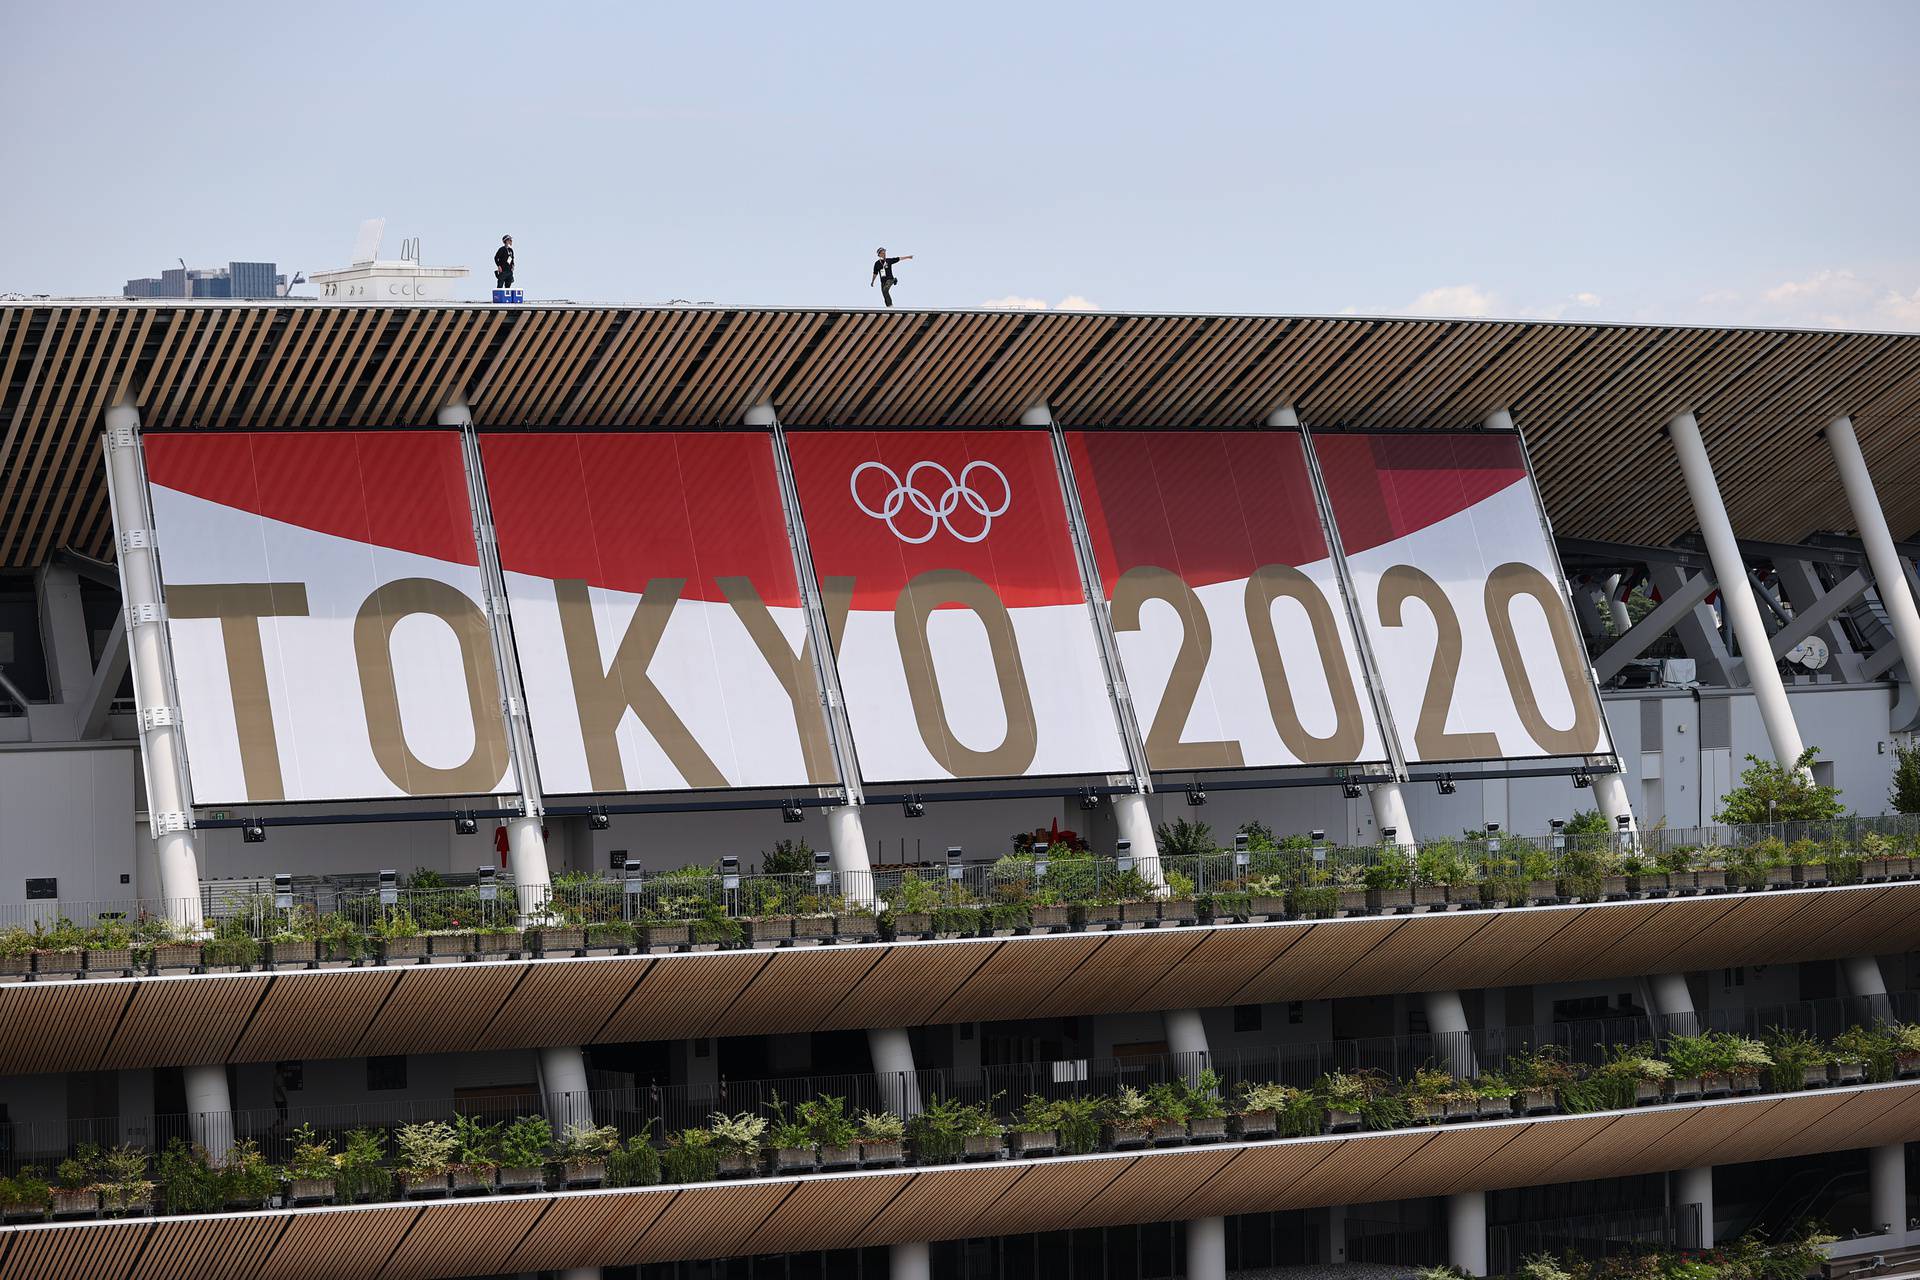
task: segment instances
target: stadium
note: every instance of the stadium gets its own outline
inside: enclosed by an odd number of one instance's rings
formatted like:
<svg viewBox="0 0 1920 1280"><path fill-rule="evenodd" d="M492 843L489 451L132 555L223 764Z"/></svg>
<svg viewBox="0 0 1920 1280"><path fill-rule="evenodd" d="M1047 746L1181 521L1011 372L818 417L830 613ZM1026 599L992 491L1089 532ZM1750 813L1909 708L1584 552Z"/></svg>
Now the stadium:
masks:
<svg viewBox="0 0 1920 1280"><path fill-rule="evenodd" d="M1890 801L1919 718L1920 335L1531 321L1056 312L39 299L0 306L0 1277L1221 1277L1358 1263L1503 1275L1539 1252L1799 1246L1790 1229L1823 1219L1826 1275L1899 1275L1918 1258L1906 1144L1920 1126L1920 825ZM1837 789L1836 819L1720 822L1751 758L1788 782Z"/></svg>

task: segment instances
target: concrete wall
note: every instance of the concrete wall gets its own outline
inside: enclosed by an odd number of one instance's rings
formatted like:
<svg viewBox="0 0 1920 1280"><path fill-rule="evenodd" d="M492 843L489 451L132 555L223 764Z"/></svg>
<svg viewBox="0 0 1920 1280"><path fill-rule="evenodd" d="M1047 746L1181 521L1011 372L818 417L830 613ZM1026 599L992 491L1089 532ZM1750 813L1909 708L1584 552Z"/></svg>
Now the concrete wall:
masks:
<svg viewBox="0 0 1920 1280"><path fill-rule="evenodd" d="M103 901L140 897L135 864L135 779L140 757L131 744L104 744L86 747L0 749L0 847L0 902L23 902L26 878L56 877L61 899Z"/></svg>

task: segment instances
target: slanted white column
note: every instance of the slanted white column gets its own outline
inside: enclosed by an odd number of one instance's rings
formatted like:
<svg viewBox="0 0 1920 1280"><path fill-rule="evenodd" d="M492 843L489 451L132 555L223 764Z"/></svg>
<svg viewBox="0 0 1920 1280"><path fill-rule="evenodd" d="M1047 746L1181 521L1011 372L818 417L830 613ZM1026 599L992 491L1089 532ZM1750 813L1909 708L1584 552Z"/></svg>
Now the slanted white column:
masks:
<svg viewBox="0 0 1920 1280"><path fill-rule="evenodd" d="M1470 1277L1487 1276L1488 1262L1486 1219L1486 1195L1484 1191L1469 1191L1450 1195L1447 1200L1448 1247L1450 1264Z"/></svg>
<svg viewBox="0 0 1920 1280"><path fill-rule="evenodd" d="M1227 1280L1225 1218L1213 1217L1194 1220L1187 1223L1185 1280Z"/></svg>
<svg viewBox="0 0 1920 1280"><path fill-rule="evenodd" d="M202 928L199 869L190 822L191 798L185 787L184 751L178 708L173 707L165 649L164 608L140 442L138 409L124 405L106 410L107 458L116 526L121 536L119 555L129 650L146 767L148 821L157 867L157 881L168 918L183 929L196 932Z"/></svg>
<svg viewBox="0 0 1920 1280"><path fill-rule="evenodd" d="M1906 1151L1904 1142L1868 1149L1871 1213L1870 1226L1893 1232L1905 1232L1909 1219L1907 1204L1906 1171Z"/></svg>
<svg viewBox="0 0 1920 1280"><path fill-rule="evenodd" d="M1606 588L1611 619L1617 636L1625 635L1632 625L1631 613L1627 601L1630 590L1623 575L1616 574L1609 578Z"/></svg>
<svg viewBox="0 0 1920 1280"><path fill-rule="evenodd" d="M1437 1047L1451 1074L1460 1079L1473 1079L1477 1074L1477 1059L1470 1037L1470 1028L1459 992L1455 989L1425 992L1424 1007L1429 1030L1437 1039Z"/></svg>
<svg viewBox="0 0 1920 1280"><path fill-rule="evenodd" d="M547 1116L558 1137L571 1126L593 1127L594 1119L583 1050L572 1046L545 1047L538 1051L539 1072Z"/></svg>
<svg viewBox="0 0 1920 1280"><path fill-rule="evenodd" d="M1841 960L1841 966L1849 995L1855 998L1874 1021L1890 1019L1892 1011L1882 970L1876 956L1872 955L1847 956Z"/></svg>
<svg viewBox="0 0 1920 1280"><path fill-rule="evenodd" d="M922 1110L914 1057L908 1031L904 1028L869 1028L868 1033L870 1053L875 1073L886 1078L881 1081L881 1094L891 1108L905 1118L910 1118Z"/></svg>
<svg viewBox="0 0 1920 1280"><path fill-rule="evenodd" d="M1377 829L1384 841L1386 831L1392 830L1394 843L1411 854L1416 844L1401 785L1393 781L1375 781L1367 786Z"/></svg>
<svg viewBox="0 0 1920 1280"><path fill-rule="evenodd" d="M908 1242L893 1245L890 1249L889 1266L890 1280L931 1280L930 1247L926 1242Z"/></svg>
<svg viewBox="0 0 1920 1280"><path fill-rule="evenodd" d="M1593 789L1597 806L1608 820L1611 831L1627 845L1637 848L1639 841L1639 832L1629 799L1624 774L1615 772L1593 775Z"/></svg>
<svg viewBox="0 0 1920 1280"><path fill-rule="evenodd" d="M1160 860L1154 829L1145 794L1130 792L1114 796L1113 801L1119 839L1129 842L1129 855L1135 859L1135 871L1158 889L1164 891L1166 883Z"/></svg>
<svg viewBox="0 0 1920 1280"><path fill-rule="evenodd" d="M829 808L826 813L832 862L843 895L872 907L876 902L876 893L860 805L848 804Z"/></svg>
<svg viewBox="0 0 1920 1280"><path fill-rule="evenodd" d="M1656 1013L1669 1021L1669 1029L1684 1034L1695 1034L1698 1030L1698 1020L1686 976L1682 973L1666 973L1652 976L1649 980L1649 989Z"/></svg>
<svg viewBox="0 0 1920 1280"><path fill-rule="evenodd" d="M1792 769L1804 749L1772 652L1771 643L1752 593L1748 575L1694 415L1685 411L1669 421L1668 429L1716 575L1722 604L1740 646L1749 683L1753 691L1778 765Z"/></svg>
<svg viewBox="0 0 1920 1280"><path fill-rule="evenodd" d="M184 1066L183 1079L190 1127L195 1143L207 1151L212 1161L217 1164L224 1161L234 1142L234 1132L227 1072L224 1064Z"/></svg>
<svg viewBox="0 0 1920 1280"><path fill-rule="evenodd" d="M1875 581L1875 585L1896 640L1910 684L1920 685L1920 610L1916 604L1870 476L1850 418L1836 417L1825 430ZM1897 730L1912 726L1895 724Z"/></svg>
<svg viewBox="0 0 1920 1280"><path fill-rule="evenodd" d="M1672 1175L1673 1201L1676 1209L1691 1205L1699 1205L1699 1238L1692 1246L1702 1249L1711 1249L1714 1244L1714 1202L1713 1167L1676 1170Z"/></svg>
<svg viewBox="0 0 1920 1280"><path fill-rule="evenodd" d="M1171 1009L1162 1014L1169 1051L1175 1054L1205 1054L1209 1052L1208 1040L1201 1014L1197 1009Z"/></svg>

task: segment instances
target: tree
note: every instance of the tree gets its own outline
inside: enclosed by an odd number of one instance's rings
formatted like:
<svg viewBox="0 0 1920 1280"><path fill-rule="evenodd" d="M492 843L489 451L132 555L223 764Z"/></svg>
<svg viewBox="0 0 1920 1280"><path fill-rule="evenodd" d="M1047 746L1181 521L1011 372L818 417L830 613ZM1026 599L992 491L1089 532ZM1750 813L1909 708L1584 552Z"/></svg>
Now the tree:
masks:
<svg viewBox="0 0 1920 1280"><path fill-rule="evenodd" d="M1807 747L1789 769L1747 754L1748 768L1742 772L1740 785L1730 790L1714 820L1732 825L1831 819L1843 815L1838 788L1814 782L1811 767L1819 748Z"/></svg>
<svg viewBox="0 0 1920 1280"><path fill-rule="evenodd" d="M1888 801L1896 811L1905 814L1920 814L1920 745L1895 745L1897 762Z"/></svg>

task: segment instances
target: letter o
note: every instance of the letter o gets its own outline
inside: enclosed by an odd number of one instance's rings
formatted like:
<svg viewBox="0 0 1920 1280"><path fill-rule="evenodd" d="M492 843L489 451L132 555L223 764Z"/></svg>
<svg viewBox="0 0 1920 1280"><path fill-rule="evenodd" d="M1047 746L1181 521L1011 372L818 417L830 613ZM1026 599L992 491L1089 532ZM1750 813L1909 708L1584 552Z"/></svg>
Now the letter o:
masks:
<svg viewBox="0 0 1920 1280"><path fill-rule="evenodd" d="M1037 722L1009 613L993 589L977 576L958 570L935 570L916 575L901 591L894 611L896 636L916 723L925 745L955 777L1023 776L1037 752ZM960 743L951 730L931 655L927 632L933 611L945 604L959 604L973 611L985 628L1007 727L1002 742L990 750L977 750Z"/></svg>

